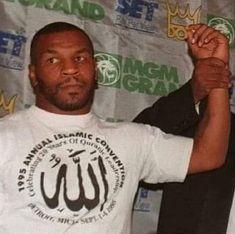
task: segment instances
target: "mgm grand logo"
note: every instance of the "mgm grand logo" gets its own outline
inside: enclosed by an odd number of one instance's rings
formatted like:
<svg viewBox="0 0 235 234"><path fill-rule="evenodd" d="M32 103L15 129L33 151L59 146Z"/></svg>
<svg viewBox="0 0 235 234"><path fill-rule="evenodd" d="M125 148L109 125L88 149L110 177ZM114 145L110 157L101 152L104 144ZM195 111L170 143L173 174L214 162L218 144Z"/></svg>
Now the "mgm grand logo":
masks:
<svg viewBox="0 0 235 234"><path fill-rule="evenodd" d="M142 93L150 95L165 96L170 92L177 89L179 86L179 77L177 68L173 66L165 64L161 64L155 63L151 61L144 61L131 57L125 57L120 55L114 54L109 54L100 52L95 55L97 66L97 76L99 85L109 87L126 90L130 92Z"/></svg>
<svg viewBox="0 0 235 234"><path fill-rule="evenodd" d="M97 68L98 82L100 85L104 85L109 86L116 83L120 78L121 73L121 69L119 61L115 57L108 54L102 53L97 53L95 56L97 64Z"/></svg>
<svg viewBox="0 0 235 234"><path fill-rule="evenodd" d="M173 8L168 1L166 1L167 5L167 36L170 38L174 38L180 40L184 40L187 36L186 30L186 26L190 24L195 24L200 22L200 20L201 6L200 6L195 10L191 10L188 3L184 9L180 8L178 2Z"/></svg>

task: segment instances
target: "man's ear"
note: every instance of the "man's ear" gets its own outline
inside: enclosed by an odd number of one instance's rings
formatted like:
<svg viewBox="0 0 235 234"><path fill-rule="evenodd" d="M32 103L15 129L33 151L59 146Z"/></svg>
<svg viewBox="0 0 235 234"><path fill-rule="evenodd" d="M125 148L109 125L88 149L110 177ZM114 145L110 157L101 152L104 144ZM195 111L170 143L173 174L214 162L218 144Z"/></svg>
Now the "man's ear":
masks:
<svg viewBox="0 0 235 234"><path fill-rule="evenodd" d="M95 89L98 89L98 71L97 62L94 58L95 68Z"/></svg>
<svg viewBox="0 0 235 234"><path fill-rule="evenodd" d="M28 74L31 85L33 89L34 94L36 95L38 91L38 83L35 71L35 66L31 64L28 66L29 73L30 74Z"/></svg>
<svg viewBox="0 0 235 234"><path fill-rule="evenodd" d="M29 77L31 85L33 88L34 89L38 84L38 83L35 72L35 66L31 64L28 66L29 73Z"/></svg>

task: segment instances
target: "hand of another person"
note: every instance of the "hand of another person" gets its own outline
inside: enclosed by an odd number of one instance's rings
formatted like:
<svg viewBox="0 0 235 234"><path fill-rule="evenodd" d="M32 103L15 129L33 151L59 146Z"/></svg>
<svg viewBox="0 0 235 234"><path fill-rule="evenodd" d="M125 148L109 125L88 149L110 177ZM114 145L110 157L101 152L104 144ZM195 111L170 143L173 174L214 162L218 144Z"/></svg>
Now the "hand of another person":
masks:
<svg viewBox="0 0 235 234"><path fill-rule="evenodd" d="M220 88L227 89L232 86L231 85L231 74L224 62L217 58L213 57L208 57L210 58L206 58L200 59L196 61L192 79L191 82L192 90L194 98L195 103L198 103L200 101L208 95L212 89L216 88Z"/></svg>
<svg viewBox="0 0 235 234"><path fill-rule="evenodd" d="M227 38L227 37L217 30L204 24L192 24L194 25L189 25L187 28L187 40L190 51L194 60L202 59L212 57L217 58L221 60L227 65L229 62L229 42Z"/></svg>

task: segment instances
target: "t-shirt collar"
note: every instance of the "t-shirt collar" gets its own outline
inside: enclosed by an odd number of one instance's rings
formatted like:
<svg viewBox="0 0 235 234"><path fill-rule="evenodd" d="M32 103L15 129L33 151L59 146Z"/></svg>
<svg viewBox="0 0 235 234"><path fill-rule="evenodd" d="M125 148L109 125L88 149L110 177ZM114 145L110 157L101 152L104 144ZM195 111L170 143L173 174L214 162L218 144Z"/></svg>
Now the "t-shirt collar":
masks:
<svg viewBox="0 0 235 234"><path fill-rule="evenodd" d="M58 114L46 111L34 105L32 106L31 106L29 111L30 111L33 116L41 122L42 122L46 125L51 126L61 126L66 127L77 126L84 127L91 126L94 121L94 114L90 111L89 113L80 115L66 115Z"/></svg>

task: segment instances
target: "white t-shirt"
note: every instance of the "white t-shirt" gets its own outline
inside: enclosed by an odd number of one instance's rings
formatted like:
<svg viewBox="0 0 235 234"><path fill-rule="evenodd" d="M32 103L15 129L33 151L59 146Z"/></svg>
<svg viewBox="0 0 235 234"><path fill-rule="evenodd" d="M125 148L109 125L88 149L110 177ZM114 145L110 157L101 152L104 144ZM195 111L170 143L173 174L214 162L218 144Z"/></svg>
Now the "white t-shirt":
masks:
<svg viewBox="0 0 235 234"><path fill-rule="evenodd" d="M133 202L139 181L144 180L150 183L173 181L183 181L186 175L192 148L192 139L165 134L157 128L133 123L108 123L99 119L92 113L76 116L61 115L49 113L34 106L28 109L6 117L0 121L0 228L0 234L79 234L126 234L130 233L130 224Z"/></svg>

